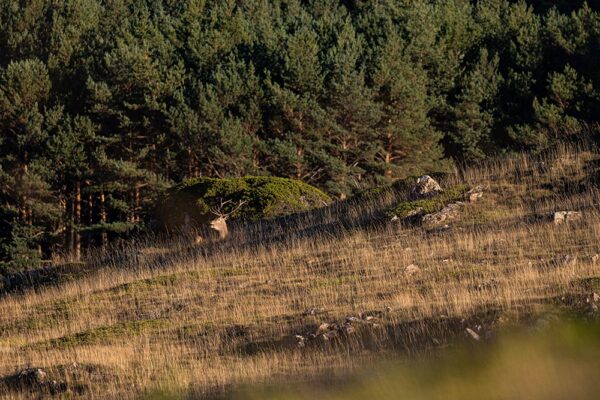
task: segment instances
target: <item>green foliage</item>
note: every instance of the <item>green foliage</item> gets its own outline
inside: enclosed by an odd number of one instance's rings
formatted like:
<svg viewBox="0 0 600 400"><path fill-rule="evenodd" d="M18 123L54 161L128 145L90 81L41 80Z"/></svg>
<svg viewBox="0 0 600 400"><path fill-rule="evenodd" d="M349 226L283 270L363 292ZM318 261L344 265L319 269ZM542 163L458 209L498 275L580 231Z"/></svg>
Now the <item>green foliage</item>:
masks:
<svg viewBox="0 0 600 400"><path fill-rule="evenodd" d="M10 233L0 238L0 276L5 273L26 269L30 269L36 267L39 263L41 254L32 247L35 243L35 230L31 227L19 225L14 225L5 229L10 229Z"/></svg>
<svg viewBox="0 0 600 400"><path fill-rule="evenodd" d="M125 226L143 226L156 199L171 183L199 177L220 178L265 175L298 179L340 198L411 176L446 170L453 161L475 161L497 153L526 149L540 152L560 140L579 138L600 120L599 40L600 18L597 2L569 1L452 0L432 2L400 0L364 1L165 1L35 0L24 2L10 0L0 4L0 213L2 226L34 227L36 236L27 245L45 258L56 252L79 254L81 246L92 246L136 231ZM0 237L11 242L11 229L0 228Z"/></svg>
<svg viewBox="0 0 600 400"><path fill-rule="evenodd" d="M309 210L314 208L321 207L331 201L330 197L320 190L300 181L285 178L271 177L252 177L218 179L210 178L199 178L187 180L173 188L158 208L157 213L159 219L169 226L175 226L184 224L186 214L194 221L200 223L214 218L210 210L226 202L221 211L225 213L232 212L241 201L246 203L232 214L230 218L246 220L256 220L275 217Z"/></svg>

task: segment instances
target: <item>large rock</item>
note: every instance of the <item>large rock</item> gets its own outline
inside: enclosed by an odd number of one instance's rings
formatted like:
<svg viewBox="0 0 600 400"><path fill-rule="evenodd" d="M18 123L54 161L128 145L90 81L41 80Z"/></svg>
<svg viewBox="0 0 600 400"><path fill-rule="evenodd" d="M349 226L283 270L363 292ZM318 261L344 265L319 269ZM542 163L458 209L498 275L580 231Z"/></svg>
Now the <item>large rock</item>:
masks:
<svg viewBox="0 0 600 400"><path fill-rule="evenodd" d="M456 218L460 213L463 203L459 202L455 202L447 205L439 211L434 213L428 214L423 216L422 221L424 224L431 225L438 225L452 219Z"/></svg>
<svg viewBox="0 0 600 400"><path fill-rule="evenodd" d="M417 183L412 192L413 197L421 198L422 197L428 197L436 195L444 191L443 190L437 181L428 175L424 175L417 179Z"/></svg>

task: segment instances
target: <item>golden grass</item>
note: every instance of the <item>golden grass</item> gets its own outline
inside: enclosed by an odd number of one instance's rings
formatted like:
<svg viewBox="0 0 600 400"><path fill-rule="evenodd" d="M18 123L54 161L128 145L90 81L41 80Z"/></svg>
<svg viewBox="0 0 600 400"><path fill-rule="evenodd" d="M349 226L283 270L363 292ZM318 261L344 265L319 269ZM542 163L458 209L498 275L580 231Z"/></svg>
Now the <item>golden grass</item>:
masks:
<svg viewBox="0 0 600 400"><path fill-rule="evenodd" d="M127 244L90 260L97 271L61 285L0 297L0 375L9 376L26 367L48 368L75 363L100 367L104 378L84 380L83 398L131 398L162 390L185 396L207 397L220 395L241 384L283 381L320 381L341 377L379 361L436 350L469 327L485 334L553 309L559 297L569 293L584 295L590 288L581 283L587 278L600 277L600 267L591 260L600 250L599 190L590 183L600 157L593 151L562 147L540 158L520 155L470 168L441 183L446 187L460 184L485 185L484 197L476 204L467 204L449 229L438 230L391 223L381 216L404 196L390 191L357 204L349 202L291 218L232 227L232 239L195 248L185 240L145 241ZM299 347L293 335L314 331L322 322L343 322L345 317L369 313L374 313L376 325L366 324L355 334L331 342ZM584 210L584 219L580 223L555 226L543 215L560 210ZM28 398L29 393L6 389L5 398ZM409 275L404 269L412 263L421 271Z"/></svg>

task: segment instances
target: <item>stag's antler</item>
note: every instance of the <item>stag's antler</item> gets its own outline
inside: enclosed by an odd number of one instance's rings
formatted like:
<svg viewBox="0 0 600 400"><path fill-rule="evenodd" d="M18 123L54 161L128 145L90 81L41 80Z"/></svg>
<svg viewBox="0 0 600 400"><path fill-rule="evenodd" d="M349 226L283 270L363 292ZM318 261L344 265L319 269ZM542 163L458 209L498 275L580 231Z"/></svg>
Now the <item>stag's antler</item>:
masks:
<svg viewBox="0 0 600 400"><path fill-rule="evenodd" d="M230 215L231 215L241 208L247 201L247 200L240 201L236 207L231 211L228 213L224 213L223 211L223 207L227 204L232 202L231 198L230 200L224 201L221 200L219 206L211 209L210 211L215 215L222 218L227 219L228 219Z"/></svg>

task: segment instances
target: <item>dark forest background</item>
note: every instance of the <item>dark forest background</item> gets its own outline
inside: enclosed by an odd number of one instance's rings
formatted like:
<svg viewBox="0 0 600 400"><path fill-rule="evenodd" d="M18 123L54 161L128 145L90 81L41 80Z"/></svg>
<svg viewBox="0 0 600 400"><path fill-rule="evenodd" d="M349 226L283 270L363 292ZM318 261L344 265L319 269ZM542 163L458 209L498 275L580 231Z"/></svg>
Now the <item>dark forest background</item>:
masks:
<svg viewBox="0 0 600 400"><path fill-rule="evenodd" d="M274 175L301 179L341 198L369 187L419 173L447 170L453 162L472 162L507 151L541 151L557 141L573 139L594 131L600 117L600 18L598 2L557 1L459 0L427 1L397 0L364 1L356 0L273 1L213 0L1 0L0 5L0 269L19 268L61 252L79 258L84 249L143 228L154 200L170 185L189 177L210 176Z"/></svg>

